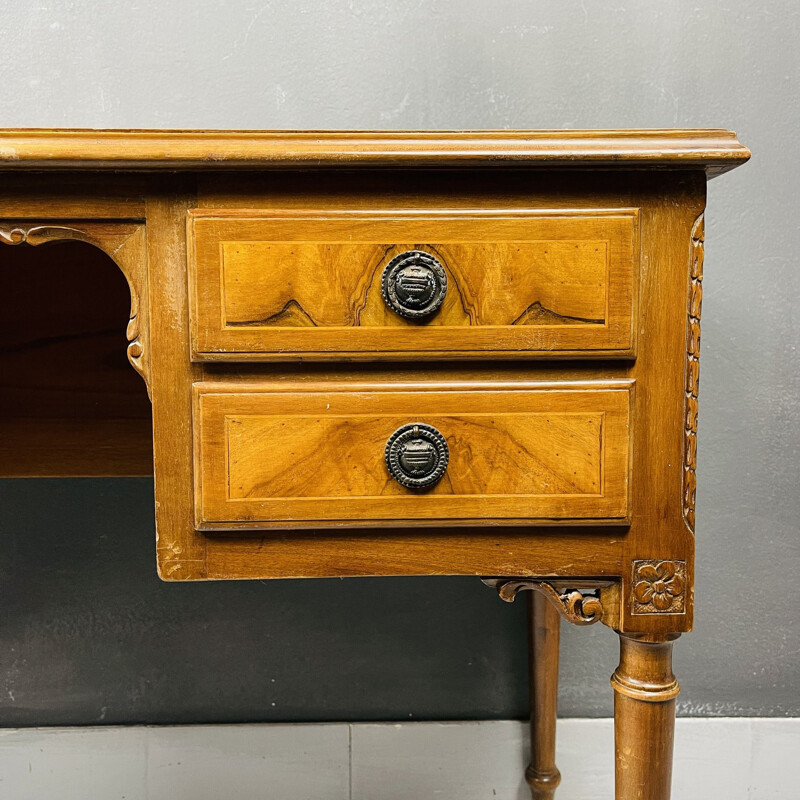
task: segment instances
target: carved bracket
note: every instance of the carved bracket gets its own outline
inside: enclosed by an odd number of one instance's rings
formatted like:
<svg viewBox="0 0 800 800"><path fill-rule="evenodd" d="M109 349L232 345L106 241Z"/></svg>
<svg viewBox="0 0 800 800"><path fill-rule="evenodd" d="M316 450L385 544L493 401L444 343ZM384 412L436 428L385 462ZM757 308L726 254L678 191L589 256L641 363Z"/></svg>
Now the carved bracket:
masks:
<svg viewBox="0 0 800 800"><path fill-rule="evenodd" d="M66 226L46 225L35 225L24 227L14 227L4 226L0 227L0 241L10 245L29 244L34 246L48 242L68 239L87 240L86 233L78 229Z"/></svg>
<svg viewBox="0 0 800 800"><path fill-rule="evenodd" d="M150 394L149 365L149 340L146 249L143 223L80 221L67 224L0 223L0 242L9 245L29 244L35 246L51 242L67 240L84 241L104 251L118 266L127 280L131 298L131 308L126 334L128 342L127 353L129 362L144 380Z"/></svg>
<svg viewBox="0 0 800 800"><path fill-rule="evenodd" d="M601 600L596 591L597 584L591 592L584 589L570 588L563 588L551 581L529 578L483 578L482 583L496 589L501 599L512 603L520 591L538 591L549 599L561 616L570 623L581 626L590 625L600 621L603 610Z"/></svg>
<svg viewBox="0 0 800 800"><path fill-rule="evenodd" d="M685 408L683 514L686 524L692 533L695 529L696 477L696 449L698 410L698 395L700 340L700 326L702 299L702 287L704 252L704 216L702 213L694 223L691 234L690 272L688 307L686 373L685 391L686 395Z"/></svg>

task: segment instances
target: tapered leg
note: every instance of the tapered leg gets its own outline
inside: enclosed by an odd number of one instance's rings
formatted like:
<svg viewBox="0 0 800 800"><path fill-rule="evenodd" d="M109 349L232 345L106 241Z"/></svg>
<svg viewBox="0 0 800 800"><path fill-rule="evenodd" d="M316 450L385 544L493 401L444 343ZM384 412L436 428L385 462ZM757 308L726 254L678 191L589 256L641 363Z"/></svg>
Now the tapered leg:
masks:
<svg viewBox="0 0 800 800"><path fill-rule="evenodd" d="M669 800L671 787L675 702L679 687L672 670L672 641L677 636L661 637L634 637L620 634L620 663L611 680L615 693L615 716L616 800Z"/></svg>
<svg viewBox="0 0 800 800"><path fill-rule="evenodd" d="M560 625L560 616L552 604L541 592L536 591L528 593L529 607L529 663L530 695L531 761L524 774L530 787L533 800L552 800L561 777L555 763L555 753Z"/></svg>

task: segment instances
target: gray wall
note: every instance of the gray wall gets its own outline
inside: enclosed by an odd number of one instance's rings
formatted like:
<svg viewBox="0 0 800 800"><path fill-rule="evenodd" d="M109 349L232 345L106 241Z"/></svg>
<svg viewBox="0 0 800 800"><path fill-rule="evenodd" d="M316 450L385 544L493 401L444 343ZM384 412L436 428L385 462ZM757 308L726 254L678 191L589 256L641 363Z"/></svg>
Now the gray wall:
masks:
<svg viewBox="0 0 800 800"><path fill-rule="evenodd" d="M797 210L800 10L796 1L536 2L529 0L294 0L290 2L155 0L115 3L86 0L6 0L0 23L0 83L4 88L0 126L335 128L731 127L755 153L749 165L710 184L704 310L699 471L697 629L676 646L683 714L792 715L800 711L800 629L792 594L800 569L800 418L798 352L800 280ZM148 481L26 481L1 484L0 721L8 725L80 722L503 717L525 713L524 608L504 606L472 579L403 579L168 586L158 583L153 567L152 486ZM614 636L601 628L565 630L562 711L566 716L610 713L608 675L615 663Z"/></svg>

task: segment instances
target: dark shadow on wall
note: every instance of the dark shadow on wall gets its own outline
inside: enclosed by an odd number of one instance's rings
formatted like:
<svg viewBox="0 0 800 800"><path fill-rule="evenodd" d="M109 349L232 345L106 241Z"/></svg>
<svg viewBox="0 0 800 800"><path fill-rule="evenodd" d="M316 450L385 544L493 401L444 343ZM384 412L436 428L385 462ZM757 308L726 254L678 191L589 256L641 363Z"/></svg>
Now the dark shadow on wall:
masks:
<svg viewBox="0 0 800 800"><path fill-rule="evenodd" d="M0 726L276 721L459 719L524 717L527 700L524 602L508 606L474 578L401 578L251 582L163 583L156 577L151 479L43 479L0 481L3 603L0 609Z"/></svg>

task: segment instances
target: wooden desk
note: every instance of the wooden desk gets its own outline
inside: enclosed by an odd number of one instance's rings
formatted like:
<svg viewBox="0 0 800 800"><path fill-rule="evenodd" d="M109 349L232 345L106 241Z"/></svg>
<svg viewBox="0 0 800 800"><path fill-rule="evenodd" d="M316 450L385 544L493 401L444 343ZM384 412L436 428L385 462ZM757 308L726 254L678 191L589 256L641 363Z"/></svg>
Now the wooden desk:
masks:
<svg viewBox="0 0 800 800"><path fill-rule="evenodd" d="M621 662L614 674L618 799L669 797L676 681L671 670L672 641L691 628L693 615L695 454L706 179L745 162L750 154L729 131L658 131L413 133L74 131L0 131L0 241L13 246L82 241L110 256L125 276L131 300L127 357L146 384L151 401L159 574L166 581L372 575L478 575L510 602L520 590L532 590L532 762L526 774L535 798L551 798L558 783L554 754L559 617L583 626L600 620L620 634ZM120 297L102 284L108 271L92 256L59 247L59 288L48 292L49 278L36 284L37 307L53 308L75 339L60 351L61 370L39 371L27 345L42 341L42 319L26 304L8 305L5 325L13 344L0 356L7 378L0 471L5 475L140 474L150 455L142 403L124 380L92 407L66 401L103 376L80 371L93 352L111 360L103 315ZM76 456L101 428L104 446Z"/></svg>

